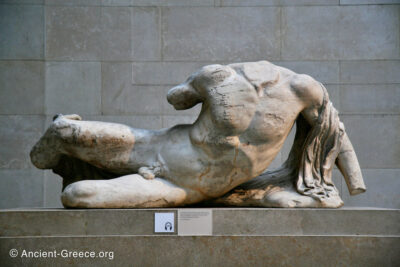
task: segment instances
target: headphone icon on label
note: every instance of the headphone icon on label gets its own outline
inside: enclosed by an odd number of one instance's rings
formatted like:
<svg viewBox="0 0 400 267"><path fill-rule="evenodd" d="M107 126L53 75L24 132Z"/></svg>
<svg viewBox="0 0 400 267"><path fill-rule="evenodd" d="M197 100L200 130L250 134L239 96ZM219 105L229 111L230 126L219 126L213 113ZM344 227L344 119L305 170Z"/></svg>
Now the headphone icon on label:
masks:
<svg viewBox="0 0 400 267"><path fill-rule="evenodd" d="M165 225L165 230L172 230L172 223L170 222L166 222Z"/></svg>

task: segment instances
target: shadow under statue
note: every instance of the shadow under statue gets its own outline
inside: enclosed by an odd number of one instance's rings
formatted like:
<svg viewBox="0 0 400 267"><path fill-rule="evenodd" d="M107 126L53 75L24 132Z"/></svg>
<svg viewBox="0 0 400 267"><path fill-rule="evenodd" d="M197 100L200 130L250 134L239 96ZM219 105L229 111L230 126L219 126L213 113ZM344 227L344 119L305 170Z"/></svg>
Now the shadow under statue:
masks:
<svg viewBox="0 0 400 267"><path fill-rule="evenodd" d="M89 208L138 208L183 206L202 202L212 205L277 207L319 207L336 208L344 205L331 178L332 170L335 163L343 175L350 193L354 195L366 190L355 152L323 85L307 75L295 73L288 69L274 65L266 61L223 65L209 65L190 76L185 82L168 91L167 99L177 110L188 109L201 102L202 106L200 115L192 125L177 125L171 128L155 131L133 128L121 124L89 121L82 121L79 115L57 115L44 135L33 148L30 155L34 165L41 169L51 169L63 178L62 204L66 207ZM276 156L296 122L296 136L288 158L282 166L275 170L264 172Z"/></svg>

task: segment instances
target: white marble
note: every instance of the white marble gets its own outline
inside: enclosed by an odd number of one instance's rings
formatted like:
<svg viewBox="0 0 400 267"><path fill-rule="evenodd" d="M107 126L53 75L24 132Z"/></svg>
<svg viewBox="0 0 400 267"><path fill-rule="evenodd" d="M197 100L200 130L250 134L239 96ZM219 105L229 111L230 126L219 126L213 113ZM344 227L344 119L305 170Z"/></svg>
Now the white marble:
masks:
<svg viewBox="0 0 400 267"><path fill-rule="evenodd" d="M132 128L123 124L89 121L83 121L79 115L57 115L47 131L31 151L31 160L35 166L42 169L51 169L64 178L62 201L65 207L100 208L166 207L186 205L206 201L228 205L278 207L340 207L343 203L336 188L331 181L332 168L336 162L344 177L351 195L366 191L355 152L323 85L307 75L300 74L264 61L224 65L208 65L193 74L183 83L171 89L167 95L167 100L177 110L189 109L201 103L202 108L197 120L192 124L180 125L156 131ZM278 170L263 173L278 154L291 130L296 120L297 134L287 161Z"/></svg>

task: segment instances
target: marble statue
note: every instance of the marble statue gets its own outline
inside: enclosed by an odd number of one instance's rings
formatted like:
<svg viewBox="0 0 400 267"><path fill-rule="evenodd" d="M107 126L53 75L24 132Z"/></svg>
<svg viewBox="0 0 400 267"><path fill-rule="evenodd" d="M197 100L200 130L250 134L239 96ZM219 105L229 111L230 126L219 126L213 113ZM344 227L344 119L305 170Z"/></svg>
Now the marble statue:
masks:
<svg viewBox="0 0 400 267"><path fill-rule="evenodd" d="M350 193L354 195L366 190L355 152L336 111L329 100L325 87L308 75L300 74L265 61L255 62L206 66L190 76L185 82L171 89L167 95L168 102L178 110L188 109L198 104L202 105L201 113L192 125L177 125L171 128L156 131L132 128L122 124L88 121L83 121L79 115L57 115L48 129L32 150L30 156L34 165L41 169L51 169L63 178L62 204L66 207L89 208L130 208L171 207L203 203L215 205L278 207L321 207L336 208L344 205L331 178L332 170L335 163L343 175ZM294 125L296 125L296 137L287 161L278 169L264 172L282 148L284 142Z"/></svg>

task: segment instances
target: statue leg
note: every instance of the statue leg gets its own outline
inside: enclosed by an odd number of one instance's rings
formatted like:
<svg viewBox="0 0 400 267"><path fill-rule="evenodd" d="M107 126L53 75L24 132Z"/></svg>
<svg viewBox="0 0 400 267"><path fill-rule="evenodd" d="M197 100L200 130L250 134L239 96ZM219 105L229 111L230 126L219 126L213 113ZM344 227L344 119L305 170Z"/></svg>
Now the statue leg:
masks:
<svg viewBox="0 0 400 267"><path fill-rule="evenodd" d="M82 160L102 169L110 170L117 169L122 171L126 169L129 161L131 152L135 142L135 137L132 128L121 124L89 121L82 121L75 115L61 116L56 117L56 118L43 136L33 148L30 155L33 164L37 167L43 169L52 169L56 167L61 156L65 155Z"/></svg>
<svg viewBox="0 0 400 267"><path fill-rule="evenodd" d="M199 193L190 189L185 189L177 186L161 178L156 178L152 180L148 180L137 174L132 174L109 180L85 180L73 183L66 187L62 194L62 202L65 207L78 208L139 208L162 207L168 207L177 206L194 203L204 200L204 197Z"/></svg>

